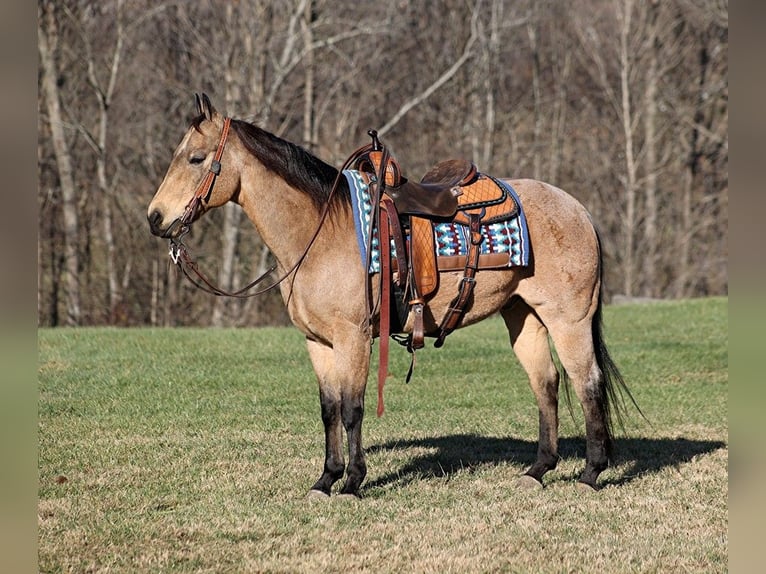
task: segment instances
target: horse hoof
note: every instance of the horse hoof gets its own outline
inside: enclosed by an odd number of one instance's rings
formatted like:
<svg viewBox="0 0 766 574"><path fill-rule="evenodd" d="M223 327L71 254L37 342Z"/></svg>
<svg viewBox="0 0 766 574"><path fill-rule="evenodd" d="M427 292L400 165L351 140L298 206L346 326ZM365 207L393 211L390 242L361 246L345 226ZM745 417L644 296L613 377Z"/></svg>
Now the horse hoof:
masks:
<svg viewBox="0 0 766 574"><path fill-rule="evenodd" d="M358 496L359 495L348 493L342 493L337 495L337 499L342 500L347 500L358 501L362 499Z"/></svg>
<svg viewBox="0 0 766 574"><path fill-rule="evenodd" d="M576 484L576 488L579 492L586 493L590 493L599 491L601 489L596 485L595 485L579 481Z"/></svg>
<svg viewBox="0 0 766 574"><path fill-rule="evenodd" d="M517 478L517 485L521 488L528 490L540 490L544 487L540 481L529 475L524 474Z"/></svg>
<svg viewBox="0 0 766 574"><path fill-rule="evenodd" d="M324 492L316 489L312 489L307 492L305 499L310 500L326 500L330 498L330 496Z"/></svg>

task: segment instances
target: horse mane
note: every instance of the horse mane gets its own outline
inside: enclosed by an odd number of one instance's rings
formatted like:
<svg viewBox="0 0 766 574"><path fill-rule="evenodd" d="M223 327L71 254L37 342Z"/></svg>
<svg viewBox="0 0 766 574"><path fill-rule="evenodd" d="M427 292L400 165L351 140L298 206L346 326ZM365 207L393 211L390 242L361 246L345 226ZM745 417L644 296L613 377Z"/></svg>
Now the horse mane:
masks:
<svg viewBox="0 0 766 574"><path fill-rule="evenodd" d="M338 175L338 170L312 154L300 146L283 139L253 124L243 120L233 119L231 125L247 150L252 154L268 169L283 179L289 184L309 196L317 208L321 209L330 198L330 193ZM350 205L350 194L346 178L340 176L338 188L332 199L334 203ZM191 123L197 130L204 116L200 116Z"/></svg>

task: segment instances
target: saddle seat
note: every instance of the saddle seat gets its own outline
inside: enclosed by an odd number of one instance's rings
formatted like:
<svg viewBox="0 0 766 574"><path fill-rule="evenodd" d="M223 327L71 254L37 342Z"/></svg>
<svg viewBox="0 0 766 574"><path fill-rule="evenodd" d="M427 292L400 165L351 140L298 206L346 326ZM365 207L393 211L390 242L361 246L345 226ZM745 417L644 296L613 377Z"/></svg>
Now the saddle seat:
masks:
<svg viewBox="0 0 766 574"><path fill-rule="evenodd" d="M429 218L447 218L453 216L457 211L459 205L458 198L462 193L461 188L469 184L476 178L478 173L474 163L463 159L454 159L440 162L429 170L419 183L410 181L402 176L396 186L386 188L386 192L392 199L400 215L412 215Z"/></svg>

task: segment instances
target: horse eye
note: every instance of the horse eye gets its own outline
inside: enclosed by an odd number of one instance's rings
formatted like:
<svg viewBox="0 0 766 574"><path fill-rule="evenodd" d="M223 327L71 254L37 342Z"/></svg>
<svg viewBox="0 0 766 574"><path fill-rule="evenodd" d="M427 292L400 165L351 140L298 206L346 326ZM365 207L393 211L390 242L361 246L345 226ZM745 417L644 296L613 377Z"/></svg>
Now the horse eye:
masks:
<svg viewBox="0 0 766 574"><path fill-rule="evenodd" d="M198 164L202 163L205 159L206 156L201 154L193 154L189 159L189 163L195 165L193 164Z"/></svg>

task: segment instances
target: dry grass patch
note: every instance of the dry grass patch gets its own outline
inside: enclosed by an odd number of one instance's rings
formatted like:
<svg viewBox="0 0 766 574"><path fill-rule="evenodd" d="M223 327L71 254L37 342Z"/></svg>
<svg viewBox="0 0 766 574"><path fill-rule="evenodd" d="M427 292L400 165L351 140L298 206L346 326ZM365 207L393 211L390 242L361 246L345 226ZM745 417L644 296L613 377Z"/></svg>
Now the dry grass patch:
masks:
<svg viewBox="0 0 766 574"><path fill-rule="evenodd" d="M233 330L44 330L40 331L39 505L38 507L40 572L586 572L725 572L728 564L728 336L726 299L606 308L607 340L650 424L635 416L617 442L616 463L602 474L602 491L583 495L573 484L584 464L583 426L562 408L561 462L539 491L518 490L515 479L536 456L536 405L509 348L500 320L491 320L451 336L444 350L422 352L413 383L405 386L398 377L387 385L387 413L381 420L369 416L364 425L369 471L362 500L304 500L304 494L322 470L323 439L313 375L299 334L291 329ZM469 365L480 349L486 358L453 380L444 376L447 354ZM407 371L405 353L395 355L392 368L397 377ZM209 348L204 356L187 350Z"/></svg>

